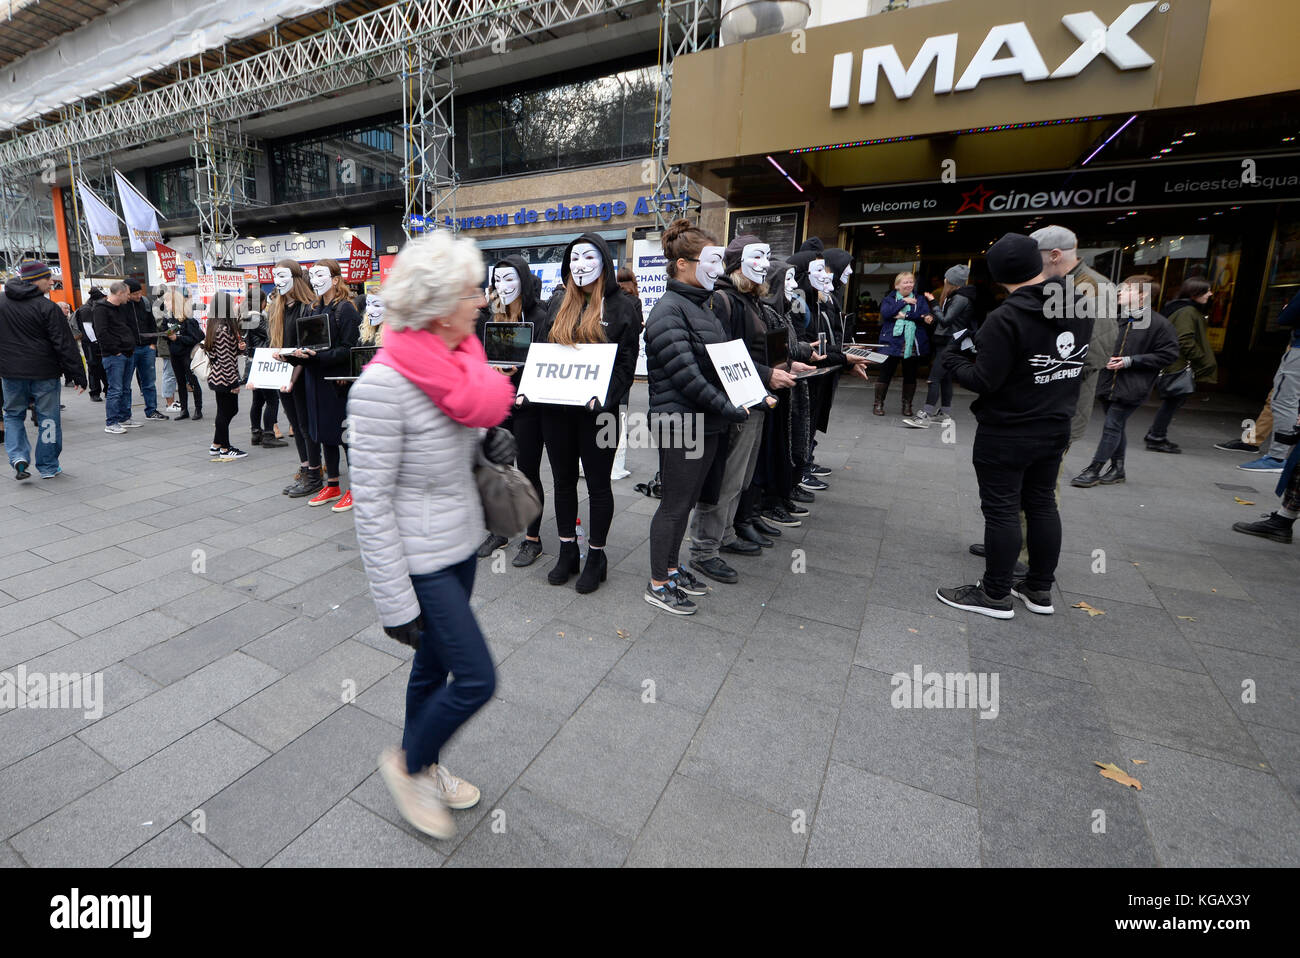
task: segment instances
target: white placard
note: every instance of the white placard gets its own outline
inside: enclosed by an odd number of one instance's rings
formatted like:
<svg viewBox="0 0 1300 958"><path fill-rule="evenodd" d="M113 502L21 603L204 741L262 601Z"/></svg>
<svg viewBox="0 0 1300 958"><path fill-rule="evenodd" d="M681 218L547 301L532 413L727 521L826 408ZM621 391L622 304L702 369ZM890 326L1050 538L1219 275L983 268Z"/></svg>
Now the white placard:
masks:
<svg viewBox="0 0 1300 958"><path fill-rule="evenodd" d="M584 344L572 347L549 343L533 343L529 349L518 392L531 403L584 406L595 396L603 406L606 398L618 348L617 344Z"/></svg>
<svg viewBox="0 0 1300 958"><path fill-rule="evenodd" d="M729 398L733 405L746 408L761 404L769 393L760 378L750 356L748 348L743 340L738 339L718 344L705 344L707 350Z"/></svg>
<svg viewBox="0 0 1300 958"><path fill-rule="evenodd" d="M256 389L280 389L290 384L293 368L291 364L274 360L271 355L276 351L270 348L256 348L252 359L248 382L250 386Z"/></svg>

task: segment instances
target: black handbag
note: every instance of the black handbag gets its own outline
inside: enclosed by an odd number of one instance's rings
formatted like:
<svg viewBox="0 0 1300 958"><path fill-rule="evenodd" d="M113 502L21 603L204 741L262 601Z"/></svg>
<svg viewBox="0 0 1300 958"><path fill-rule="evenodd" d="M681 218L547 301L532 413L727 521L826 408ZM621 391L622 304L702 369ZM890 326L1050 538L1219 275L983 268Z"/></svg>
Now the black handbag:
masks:
<svg viewBox="0 0 1300 958"><path fill-rule="evenodd" d="M1158 396L1163 399L1183 397L1193 394L1195 390L1195 376L1189 364L1178 372L1170 374L1162 372L1157 378L1155 389Z"/></svg>

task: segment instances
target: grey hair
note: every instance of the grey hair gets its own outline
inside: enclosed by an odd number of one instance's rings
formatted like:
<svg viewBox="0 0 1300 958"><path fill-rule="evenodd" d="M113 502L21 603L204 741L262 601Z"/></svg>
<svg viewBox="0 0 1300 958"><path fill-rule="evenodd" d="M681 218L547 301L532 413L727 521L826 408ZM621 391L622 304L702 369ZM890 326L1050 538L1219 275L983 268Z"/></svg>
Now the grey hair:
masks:
<svg viewBox="0 0 1300 958"><path fill-rule="evenodd" d="M109 293L115 295L124 292L129 292L129 287L125 281L114 281L109 287Z"/></svg>
<svg viewBox="0 0 1300 958"><path fill-rule="evenodd" d="M1040 251L1049 251L1055 249L1066 251L1077 249L1078 241L1075 233L1063 226L1057 225L1048 225L1031 233L1030 237L1036 241Z"/></svg>
<svg viewBox="0 0 1300 958"><path fill-rule="evenodd" d="M466 284L475 284L485 273L484 259L473 239L455 237L451 232L439 229L413 240L400 251L382 288L382 296L385 304L384 325L394 330L428 328L436 319L453 315Z"/></svg>

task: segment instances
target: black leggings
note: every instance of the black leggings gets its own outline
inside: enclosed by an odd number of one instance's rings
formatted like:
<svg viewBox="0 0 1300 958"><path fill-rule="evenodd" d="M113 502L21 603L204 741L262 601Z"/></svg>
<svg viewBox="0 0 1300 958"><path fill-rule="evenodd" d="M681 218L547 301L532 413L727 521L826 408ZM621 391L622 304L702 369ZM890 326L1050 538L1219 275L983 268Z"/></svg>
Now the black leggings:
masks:
<svg viewBox="0 0 1300 958"><path fill-rule="evenodd" d="M280 394L278 389L255 389L252 393L250 412L251 427L255 431L260 428L263 432L272 434L277 421Z"/></svg>
<svg viewBox="0 0 1300 958"><path fill-rule="evenodd" d="M170 360L177 383L177 398L184 414L189 412L189 394L186 388L187 384L193 388L193 395L195 411L201 414L202 408L202 386L190 367L189 357L173 352L170 356Z"/></svg>
<svg viewBox="0 0 1300 958"><path fill-rule="evenodd" d="M516 465L532 484L544 509L545 503L545 494L540 472L544 443L540 410L532 409L517 410L507 424L516 439L517 449ZM541 522L541 511L529 525L526 531L527 536L535 539L539 537Z"/></svg>
<svg viewBox="0 0 1300 958"><path fill-rule="evenodd" d="M887 387L892 380L896 368L901 364L904 386L914 386L917 380L917 370L921 357L916 355L905 359L890 354L881 365L878 381L880 385Z"/></svg>
<svg viewBox="0 0 1300 958"><path fill-rule="evenodd" d="M217 411L213 443L223 449L230 448L229 425L238 411L238 393L220 389L214 389L214 394L216 398Z"/></svg>
<svg viewBox="0 0 1300 958"><path fill-rule="evenodd" d="M325 478L338 480L340 473L340 449L347 455L347 444L340 445L322 444L323 456L325 467Z"/></svg>
<svg viewBox="0 0 1300 958"><path fill-rule="evenodd" d="M690 514L700 497L701 491L717 456L724 433L704 434L702 454L695 458L688 458L689 449L681 442L660 445L659 456L662 497L650 525L651 577L654 581L667 581L669 568L678 567L678 552L687 527Z"/></svg>
<svg viewBox="0 0 1300 958"><path fill-rule="evenodd" d="M578 513L577 480L581 461L589 498L590 520L587 536L589 546L603 548L613 519L614 503L610 477L617 448L616 442L603 449L596 443L599 434L598 415L581 407L561 406L547 406L541 413L543 439L553 475L557 530L560 539L575 538Z"/></svg>
<svg viewBox="0 0 1300 958"><path fill-rule="evenodd" d="M307 434L309 419L305 385L300 376L289 394L281 394L284 398L283 406L287 418L291 426L300 461L308 463L309 468L318 469L321 464L321 452L320 445L312 441Z"/></svg>

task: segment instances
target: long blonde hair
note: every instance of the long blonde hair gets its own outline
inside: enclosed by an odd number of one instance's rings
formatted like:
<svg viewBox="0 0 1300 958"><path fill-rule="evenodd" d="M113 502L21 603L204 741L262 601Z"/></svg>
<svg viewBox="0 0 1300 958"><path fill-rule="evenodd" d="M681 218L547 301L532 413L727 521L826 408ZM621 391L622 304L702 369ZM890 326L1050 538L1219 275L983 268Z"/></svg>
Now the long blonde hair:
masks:
<svg viewBox="0 0 1300 958"><path fill-rule="evenodd" d="M565 294L550 331L549 342L569 346L581 343L604 343L606 339L602 325L605 276L601 275L592 283L593 289L590 298L584 305L584 294L570 273L565 286Z"/></svg>

